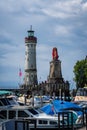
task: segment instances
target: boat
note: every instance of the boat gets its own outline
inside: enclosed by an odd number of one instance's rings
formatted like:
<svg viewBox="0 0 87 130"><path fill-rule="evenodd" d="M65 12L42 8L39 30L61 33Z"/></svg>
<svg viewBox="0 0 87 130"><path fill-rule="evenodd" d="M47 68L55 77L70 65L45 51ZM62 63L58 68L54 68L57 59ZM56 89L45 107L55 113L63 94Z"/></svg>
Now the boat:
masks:
<svg viewBox="0 0 87 130"><path fill-rule="evenodd" d="M4 108L15 105L19 105L19 103L17 101L17 96L12 93L13 92L5 91L0 91L0 109Z"/></svg>
<svg viewBox="0 0 87 130"><path fill-rule="evenodd" d="M66 127L67 125L67 124L71 126L71 122L73 121L70 120L71 116L66 116L66 112L65 115L65 117L62 117L62 113L61 113L59 118L58 119L59 113L53 115L47 114L39 109L34 108L36 107L24 105L22 106L19 104L18 103L15 98L10 97L12 96L8 97L5 96L5 97L0 98L0 124L4 125L3 124L4 123L14 121L14 122L17 121L21 120L24 121L24 120L27 121L34 119L36 121L36 125L38 129L44 128L45 129L54 129L58 128L59 123L61 127L65 125ZM29 124L30 129L31 128L34 128L34 124L30 123L32 124ZM9 129L10 127L11 122L9 125ZM70 122L70 123L67 122L71 121ZM4 129L8 130L6 128ZM68 110L67 113L69 112ZM70 113L72 113L71 111ZM6 127L6 123L5 125Z"/></svg>
<svg viewBox="0 0 87 130"><path fill-rule="evenodd" d="M79 88L77 91L76 95L74 99L74 102L79 102L77 103L82 102L87 102L87 87L83 87L85 88Z"/></svg>
<svg viewBox="0 0 87 130"><path fill-rule="evenodd" d="M73 122L71 117L76 116L76 113L68 112L70 111L66 112L65 111L65 115L64 117L64 112L61 113L60 111L58 114L54 115L49 115L32 107L27 106L13 105L15 106L11 106L6 108L0 109L0 124L4 125L5 127L5 129L6 130L9 130L7 129L6 128L7 125L6 124L9 123L9 127L10 130L10 127L12 127L13 129L14 130L14 127L15 122L18 122L19 122L19 123L18 128L17 130L19 130L20 126L21 128L21 124L20 122L31 122L29 121L35 120L36 122L36 128L40 130L43 129L58 129L58 125L60 127L66 127L66 129L68 125L69 129L71 127L74 125L77 127L76 125L77 124L78 126L78 122L75 124ZM33 123L30 123L29 125L29 129L30 127L31 129L35 127ZM14 122L13 125L13 127L11 123L8 122L13 122L12 121ZM81 125L79 126L80 128L81 126ZM0 130L4 130L2 129L0 129ZM73 114L72 116L70 115Z"/></svg>
<svg viewBox="0 0 87 130"><path fill-rule="evenodd" d="M41 106L50 102L50 96L45 96L47 95L38 96L28 97L25 95L21 95L23 96L18 97L18 102L31 106L37 107L41 107Z"/></svg>
<svg viewBox="0 0 87 130"><path fill-rule="evenodd" d="M60 100L55 99L55 100L52 101L52 102L41 107L40 110L41 110L47 114L49 115L53 115L58 116L58 113L61 112L72 112L73 114L73 123L76 124L82 124L83 116L82 107L72 102Z"/></svg>
<svg viewBox="0 0 87 130"><path fill-rule="evenodd" d="M1 97L0 98L0 124L14 120L14 122L17 120L30 120L30 118L33 119L37 120L36 121L37 128L57 128L58 126L58 117L56 117L51 115L47 115L47 114L39 110L32 106L23 105L23 106L19 104L15 98L14 99L12 94L12 97L10 94L10 97L5 95ZM61 126L62 124L62 118L60 118ZM31 127L33 127L35 126L31 124Z"/></svg>
<svg viewBox="0 0 87 130"><path fill-rule="evenodd" d="M58 128L58 116L47 115L47 114L41 111L39 111L36 109L32 107L26 106L14 105L12 106L5 107L2 109L0 109L0 122L6 122L14 120L14 123L17 119L18 121L21 120L27 120L27 121L31 119L32 119L36 120L36 124L37 128L55 128L53 129ZM61 126L63 123L66 124L66 120L63 121L62 117L61 119L60 117ZM34 128L34 125L32 124L30 125L29 126L29 127Z"/></svg>
<svg viewBox="0 0 87 130"><path fill-rule="evenodd" d="M36 122L36 127L36 128L40 130L43 129L58 129L58 125L60 127L66 127L67 129L67 126L70 128L74 125L72 121L72 120L71 116L72 112L65 112L65 117L63 112L63 114L60 112L57 116L57 114L53 116L54 115L49 115L39 110L39 111L36 109L32 107L26 106L14 105L16 106L11 106L7 108L3 108L2 111L0 108L0 122L1 122L3 126L5 126L5 130L7 130L9 129L6 129L6 125L7 127L8 125L5 124L9 123L9 128L10 129L11 126L13 129L14 130L14 126L15 122L19 122L18 128L17 130L19 130L21 126L21 125L23 126L20 122L28 122L28 123L33 120ZM29 128L32 129L35 127L35 126L32 122L29 124ZM12 127L12 123L10 122L14 122L13 125ZM22 127L21 129L23 129Z"/></svg>

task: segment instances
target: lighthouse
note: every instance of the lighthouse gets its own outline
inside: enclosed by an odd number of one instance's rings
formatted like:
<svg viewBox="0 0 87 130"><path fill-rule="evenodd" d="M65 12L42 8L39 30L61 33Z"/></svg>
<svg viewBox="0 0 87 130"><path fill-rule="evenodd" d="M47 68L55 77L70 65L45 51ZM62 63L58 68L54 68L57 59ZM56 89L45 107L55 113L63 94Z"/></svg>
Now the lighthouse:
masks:
<svg viewBox="0 0 87 130"><path fill-rule="evenodd" d="M32 30L32 26L30 26L30 30L26 31L28 32L28 36L26 37L25 38L25 71L24 82L26 86L33 85L37 83L37 74L36 59L36 49L37 39L34 35L34 31Z"/></svg>

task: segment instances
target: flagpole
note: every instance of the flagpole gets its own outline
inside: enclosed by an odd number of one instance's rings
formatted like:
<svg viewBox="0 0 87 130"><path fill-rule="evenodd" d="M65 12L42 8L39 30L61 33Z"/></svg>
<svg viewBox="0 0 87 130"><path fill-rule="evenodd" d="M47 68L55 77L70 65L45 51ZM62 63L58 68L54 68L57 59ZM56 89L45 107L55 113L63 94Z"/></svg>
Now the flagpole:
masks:
<svg viewBox="0 0 87 130"><path fill-rule="evenodd" d="M21 86L21 82L22 72L20 67L19 72L19 88Z"/></svg>

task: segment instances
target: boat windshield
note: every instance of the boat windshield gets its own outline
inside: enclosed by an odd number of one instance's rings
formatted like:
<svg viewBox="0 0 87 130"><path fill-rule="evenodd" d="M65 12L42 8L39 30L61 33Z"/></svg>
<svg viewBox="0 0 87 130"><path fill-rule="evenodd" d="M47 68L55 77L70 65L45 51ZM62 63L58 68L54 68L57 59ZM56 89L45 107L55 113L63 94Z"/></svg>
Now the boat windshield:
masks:
<svg viewBox="0 0 87 130"><path fill-rule="evenodd" d="M36 111L36 110L32 108L27 110L34 115L38 114L40 113Z"/></svg>
<svg viewBox="0 0 87 130"><path fill-rule="evenodd" d="M0 98L0 105L2 105L2 104L6 106L6 105L10 105L10 104L6 98L2 98L1 100Z"/></svg>
<svg viewBox="0 0 87 130"><path fill-rule="evenodd" d="M79 88L77 92L76 96L87 96L87 88Z"/></svg>

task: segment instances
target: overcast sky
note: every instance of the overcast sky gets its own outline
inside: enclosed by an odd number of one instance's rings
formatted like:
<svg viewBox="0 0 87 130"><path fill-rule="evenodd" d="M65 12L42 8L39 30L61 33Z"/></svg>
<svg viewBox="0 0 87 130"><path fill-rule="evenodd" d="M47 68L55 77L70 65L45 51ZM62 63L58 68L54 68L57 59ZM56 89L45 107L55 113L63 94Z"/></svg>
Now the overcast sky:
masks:
<svg viewBox="0 0 87 130"><path fill-rule="evenodd" d="M72 87L73 85L73 79L74 75L73 72L73 68L77 60L81 60L86 58L87 52L87 0L30 0L1 0L0 3L0 87L18 87L18 83L23 83L24 74L25 54L25 47L24 38L28 35L26 30L30 30L30 24L35 32L36 33L34 33L38 40L37 41L37 45L36 49L37 53L36 58L37 56L37 70L38 80L39 82L47 80L47 76L49 75L50 62L52 59L52 48L57 46L59 58L61 61L62 74L64 79L70 81ZM22 71L22 76L20 80L18 73L19 73L19 69L20 67Z"/></svg>

